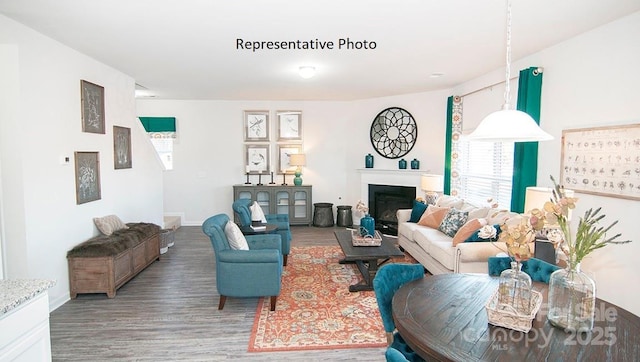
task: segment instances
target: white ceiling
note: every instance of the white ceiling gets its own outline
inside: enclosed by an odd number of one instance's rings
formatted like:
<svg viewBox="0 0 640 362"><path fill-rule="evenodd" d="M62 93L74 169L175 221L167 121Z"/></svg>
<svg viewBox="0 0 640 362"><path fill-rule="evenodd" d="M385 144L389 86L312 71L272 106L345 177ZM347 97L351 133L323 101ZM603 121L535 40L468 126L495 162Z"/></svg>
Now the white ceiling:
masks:
<svg viewBox="0 0 640 362"><path fill-rule="evenodd" d="M0 0L0 13L5 15L129 75L160 98L171 99L264 100L349 100L418 92L449 88L505 66L505 0L327 0L321 1L289 0L30 0ZM640 0L513 0L513 60L518 59L616 19L640 10ZM255 52L236 49L236 38L253 41L314 40L337 42L342 39L375 41L374 50L264 50ZM296 75L299 65L314 65L318 75L308 80ZM429 77L433 73L445 73L439 78Z"/></svg>

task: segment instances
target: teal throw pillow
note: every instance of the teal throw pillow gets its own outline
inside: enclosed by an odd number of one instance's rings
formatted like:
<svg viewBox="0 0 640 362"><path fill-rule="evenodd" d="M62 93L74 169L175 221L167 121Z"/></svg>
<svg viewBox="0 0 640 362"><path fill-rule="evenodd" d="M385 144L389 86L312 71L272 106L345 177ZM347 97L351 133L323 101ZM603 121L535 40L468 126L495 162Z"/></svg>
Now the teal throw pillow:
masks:
<svg viewBox="0 0 640 362"><path fill-rule="evenodd" d="M425 211L427 209L428 205L422 202L415 200L413 202L413 206L409 222L416 223L418 222Z"/></svg>
<svg viewBox="0 0 640 362"><path fill-rule="evenodd" d="M496 229L496 235L494 239L493 240L480 238L479 235L480 230L475 231L471 236L464 241L465 242L484 242L497 241L498 238L501 232L501 228L499 224L496 224L492 226Z"/></svg>
<svg viewBox="0 0 640 362"><path fill-rule="evenodd" d="M438 230L451 237L454 237L457 231L466 223L468 216L468 212L459 210L452 207L448 212L439 226Z"/></svg>

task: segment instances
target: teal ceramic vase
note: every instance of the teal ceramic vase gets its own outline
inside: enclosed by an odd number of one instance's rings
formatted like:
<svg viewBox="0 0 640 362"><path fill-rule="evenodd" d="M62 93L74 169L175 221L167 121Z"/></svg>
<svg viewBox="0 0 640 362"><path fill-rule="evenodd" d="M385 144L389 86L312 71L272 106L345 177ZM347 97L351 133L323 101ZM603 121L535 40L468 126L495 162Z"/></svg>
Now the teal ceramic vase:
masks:
<svg viewBox="0 0 640 362"><path fill-rule="evenodd" d="M360 232L361 236L371 236L371 237L375 236L375 219L368 214L365 214L365 216L361 218L360 223Z"/></svg>
<svg viewBox="0 0 640 362"><path fill-rule="evenodd" d="M373 168L374 166L374 160L373 155L369 154L368 153L365 157L365 167L368 168Z"/></svg>
<svg viewBox="0 0 640 362"><path fill-rule="evenodd" d="M411 162L411 169L419 169L420 167L420 161L414 158Z"/></svg>
<svg viewBox="0 0 640 362"><path fill-rule="evenodd" d="M401 159L398 163L399 169L406 169L407 167L407 161L403 159Z"/></svg>

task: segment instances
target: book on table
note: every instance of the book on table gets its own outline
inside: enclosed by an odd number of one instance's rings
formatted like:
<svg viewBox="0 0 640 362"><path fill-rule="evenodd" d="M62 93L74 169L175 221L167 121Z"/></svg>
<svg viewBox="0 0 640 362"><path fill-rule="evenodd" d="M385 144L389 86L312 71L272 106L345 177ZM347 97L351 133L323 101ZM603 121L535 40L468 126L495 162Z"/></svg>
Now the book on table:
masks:
<svg viewBox="0 0 640 362"><path fill-rule="evenodd" d="M253 231L265 231L266 229L266 225L252 225L250 226Z"/></svg>

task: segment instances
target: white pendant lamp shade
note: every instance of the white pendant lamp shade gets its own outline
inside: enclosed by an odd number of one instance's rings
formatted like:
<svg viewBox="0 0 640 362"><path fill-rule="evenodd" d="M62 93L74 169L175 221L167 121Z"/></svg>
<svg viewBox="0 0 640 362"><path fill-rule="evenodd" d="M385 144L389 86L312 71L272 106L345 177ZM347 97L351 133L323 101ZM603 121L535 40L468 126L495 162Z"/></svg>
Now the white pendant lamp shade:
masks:
<svg viewBox="0 0 640 362"><path fill-rule="evenodd" d="M468 136L468 140L494 142L524 142L553 140L552 136L540 128L530 115L524 112L515 110L508 110L504 109L492 113L485 117L475 130Z"/></svg>

